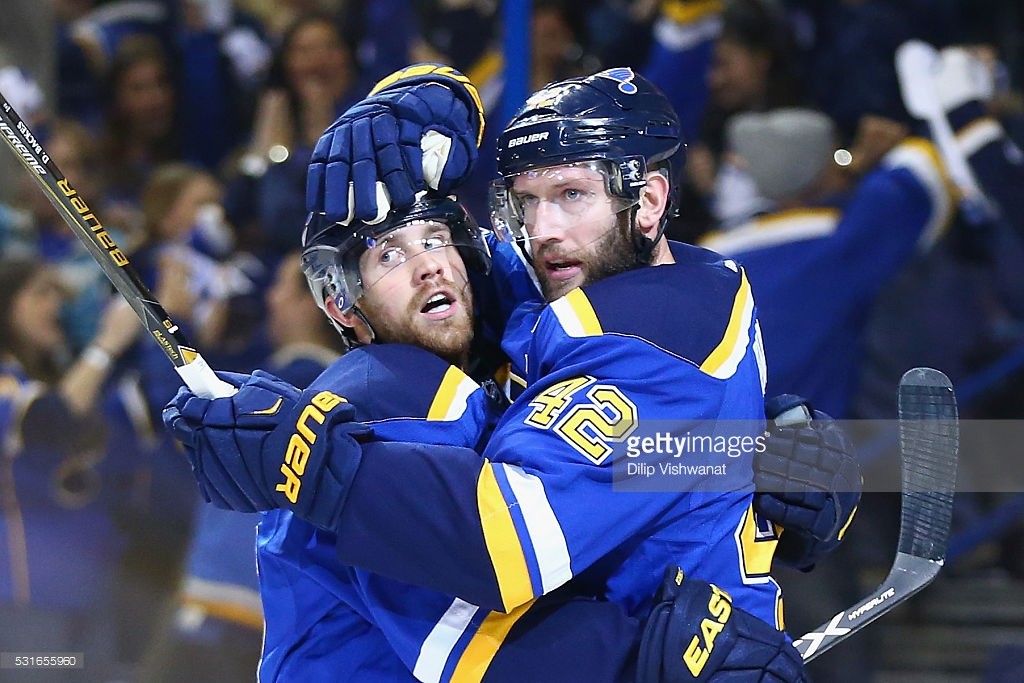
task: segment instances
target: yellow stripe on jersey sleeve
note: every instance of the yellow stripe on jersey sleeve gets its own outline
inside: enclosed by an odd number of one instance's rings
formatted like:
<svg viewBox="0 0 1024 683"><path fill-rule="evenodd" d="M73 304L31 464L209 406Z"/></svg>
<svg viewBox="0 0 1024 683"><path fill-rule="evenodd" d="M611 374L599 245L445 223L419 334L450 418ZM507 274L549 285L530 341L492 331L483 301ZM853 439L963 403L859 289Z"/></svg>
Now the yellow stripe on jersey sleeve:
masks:
<svg viewBox="0 0 1024 683"><path fill-rule="evenodd" d="M747 332L750 328L754 309L753 300L745 271L741 270L741 282L733 303L729 321L722 339L700 367L701 371L719 379L728 378L734 373L745 353L749 341Z"/></svg>
<svg viewBox="0 0 1024 683"><path fill-rule="evenodd" d="M910 171L924 187L931 199L933 211L918 242L919 247L928 248L938 240L948 229L954 216L954 197L957 191L948 174L946 167L936 146L926 138L910 137L895 147L883 157L882 164L891 167L903 167Z"/></svg>
<svg viewBox="0 0 1024 683"><path fill-rule="evenodd" d="M665 0L662 4L661 10L663 15L681 24L691 23L711 15L723 13L724 5L723 0L689 0L685 1L677 0Z"/></svg>
<svg viewBox="0 0 1024 683"><path fill-rule="evenodd" d="M727 256L770 247L831 236L836 231L841 215L839 209L816 207L786 210L767 216L759 217L727 231L712 231L699 240L700 246Z"/></svg>
<svg viewBox="0 0 1024 683"><path fill-rule="evenodd" d="M572 337L580 337L599 336L603 334L603 330L596 314L589 300L581 289L574 289L563 297L551 303L550 308L555 314L565 332Z"/></svg>
<svg viewBox="0 0 1024 683"><path fill-rule="evenodd" d="M491 662L504 642L515 623L532 607L534 599L527 603L519 606L507 614L492 612L487 616L468 644L451 676L451 683L480 683Z"/></svg>
<svg viewBox="0 0 1024 683"><path fill-rule="evenodd" d="M477 503L485 542L496 576L503 605L507 611L530 600L534 595L524 552L507 503L496 480L491 463L485 461L478 480Z"/></svg>
<svg viewBox="0 0 1024 683"><path fill-rule="evenodd" d="M465 412L469 396L480 387L458 367L450 366L440 384L427 414L427 421L453 421L459 419Z"/></svg>

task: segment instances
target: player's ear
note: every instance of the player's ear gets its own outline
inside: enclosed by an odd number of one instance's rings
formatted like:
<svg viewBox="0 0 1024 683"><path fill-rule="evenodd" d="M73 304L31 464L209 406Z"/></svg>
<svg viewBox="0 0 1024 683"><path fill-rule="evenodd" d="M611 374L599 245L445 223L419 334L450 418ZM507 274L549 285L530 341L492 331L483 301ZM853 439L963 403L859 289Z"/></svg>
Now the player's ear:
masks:
<svg viewBox="0 0 1024 683"><path fill-rule="evenodd" d="M364 319L359 315L355 313L354 308L344 312L341 311L333 297L328 297L325 303L325 308L329 316L341 325L352 330L356 338L360 343L367 344L372 342L373 336Z"/></svg>
<svg viewBox="0 0 1024 683"><path fill-rule="evenodd" d="M661 218L667 208L669 193L669 182L665 175L656 171L647 174L647 183L642 190L636 216L636 227L645 235L651 235L655 234L660 225Z"/></svg>

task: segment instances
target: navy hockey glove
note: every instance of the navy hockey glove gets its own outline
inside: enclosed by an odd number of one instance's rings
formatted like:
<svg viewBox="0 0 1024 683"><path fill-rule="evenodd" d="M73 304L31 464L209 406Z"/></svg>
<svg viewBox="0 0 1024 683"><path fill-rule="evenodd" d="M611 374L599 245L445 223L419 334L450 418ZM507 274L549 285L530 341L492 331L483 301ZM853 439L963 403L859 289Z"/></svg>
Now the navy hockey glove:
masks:
<svg viewBox="0 0 1024 683"><path fill-rule="evenodd" d="M294 511L299 517L324 528L335 529L362 451L356 438L367 438L373 430L353 420L355 409L342 398L328 391L312 390L302 391L266 372L258 370L249 376L218 372L219 376L240 389L230 398L202 399L183 387L163 411L163 421L174 437L183 444L203 498L220 508L249 512L281 508ZM332 441L330 460L325 457L327 441Z"/></svg>
<svg viewBox="0 0 1024 683"><path fill-rule="evenodd" d="M736 681L755 683L790 683L807 681L801 656L782 632L733 604L729 595L715 586L699 579L685 579L681 568L669 567L642 635L638 654L637 683L722 683Z"/></svg>
<svg viewBox="0 0 1024 683"><path fill-rule="evenodd" d="M327 129L316 144L307 172L307 212L322 215L327 224L349 223L353 218L370 223L382 221L392 206L412 205L416 193L429 187L447 195L467 177L476 159L483 131L483 109L477 89L465 76L450 67L434 64L418 64L396 72L377 84L368 97L348 110Z"/></svg>
<svg viewBox="0 0 1024 683"><path fill-rule="evenodd" d="M793 567L807 571L823 556L838 546L856 511L862 491L862 478L853 445L840 426L827 414L814 410L804 398L792 395L782 395L766 401L766 416L773 422L764 452L754 455L755 511L784 528L775 557Z"/></svg>

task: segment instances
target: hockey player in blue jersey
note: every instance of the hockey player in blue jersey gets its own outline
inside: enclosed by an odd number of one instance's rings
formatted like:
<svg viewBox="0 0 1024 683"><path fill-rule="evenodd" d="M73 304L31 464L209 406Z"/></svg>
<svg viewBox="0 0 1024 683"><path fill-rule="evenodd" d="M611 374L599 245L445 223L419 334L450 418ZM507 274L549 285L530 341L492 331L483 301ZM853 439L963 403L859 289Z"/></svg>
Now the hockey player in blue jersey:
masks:
<svg viewBox="0 0 1024 683"><path fill-rule="evenodd" d="M324 302L348 337L364 343L335 364L309 388L322 398L314 403L326 409L328 396L342 390L357 408L356 417L373 426L377 439L403 438L477 448L503 408L458 368L425 351L391 341L405 338L465 366L472 333L472 301L462 256L442 247L457 243L479 270L487 261L481 238L474 239L454 201L430 197L376 227L367 226L354 240L352 229L311 236L307 254L311 284L322 287L320 251L330 251L361 278L358 312L341 313L330 300ZM334 536L283 511L271 511L262 522L260 534L260 572L267 622L261 680L334 677L364 680L457 680L478 670L480 650L508 615L490 614L453 597L387 579L353 567L339 567L333 557ZM564 664L561 647L585 653L585 665L573 664L573 676L584 672L588 680L632 681L638 624L613 603L550 596L534 603L521 615L507 645L492 653L486 681L519 680L532 669L552 675ZM750 654L735 658L756 643L775 648L761 665L795 671L800 668L778 633L737 608L729 628L737 645L721 649L721 655L732 651L732 661L715 665L722 670L755 666ZM713 589L694 579L665 599L666 610L694 602L684 611L692 617L711 599ZM454 614L465 617L464 632L475 636L438 659L437 647ZM661 632L644 650L685 649ZM261 375L248 389L273 388L271 379ZM661 659L644 657L646 670L661 669ZM409 306L432 309L421 318L408 315ZM439 294L447 299L443 307L428 306ZM371 328L381 343L366 344ZM588 624L565 634L567 624ZM559 642L559 649L543 650L550 642Z"/></svg>
<svg viewBox="0 0 1024 683"><path fill-rule="evenodd" d="M501 448L494 449L493 453L500 464L493 465L485 461L482 468L478 457L471 464L467 455L449 448L443 455L433 453L429 458L423 457L421 448L405 454L391 468L398 468L397 486L389 487L393 493L395 488L399 489L399 496L405 498L401 490L406 485L404 481L416 482L416 489L428 489L439 485L453 498L450 513L441 517L453 519L455 530L443 530L430 525L416 531L421 538L426 535L428 542L424 545L420 539L421 554L432 555L434 567L421 567L416 570L410 569L410 578L418 582L420 578L411 574L422 574L424 583L445 586L459 584L457 592L472 596L479 596L484 605L511 612L507 618L513 620L521 616L522 610L515 609L528 604L534 597L555 587L569 578L574 567L570 565L578 558L579 564L585 565L589 561L594 564L595 571L588 577L579 576L575 584L587 593L594 592L617 600L631 612L640 613L650 604L646 597L657 582L657 569L652 581L648 580L644 596L635 595L637 586L630 583L650 577L652 559L644 557L644 552L636 552L638 548L648 544L650 539L635 538L630 543L635 556L617 556L613 554L602 557L604 567L595 562L597 553L584 542L577 549L575 541L577 536L586 539L588 533L593 533L595 529L580 528L572 513L562 517L561 524L554 512L554 507L572 510L567 494L558 481L558 477L551 479L553 485L550 490L558 504L553 506L547 499L544 484L538 476L525 470L517 460L514 453L503 453ZM368 518L360 520L367 523L361 529L345 528L343 511L340 505L344 496L333 497L344 490L348 497L348 506L357 500L368 509L374 504L373 498L388 498L385 491L373 492L373 484L362 490L357 485L362 482L373 482L373 466L388 467L388 459L394 455L393 449L386 449L367 447L361 461L332 458L328 464L320 457L325 444L331 447L335 446L334 439L311 438L302 447L302 470L289 485L282 486L282 491L287 499L289 490L294 491L305 484L307 493L311 483L319 485L312 495L307 494L299 503L300 496L296 495L288 507L298 510L301 516L314 519L322 526L329 529L355 535L351 549L358 553L362 550L358 546L362 539L381 539L373 528L377 521L387 528L399 520L386 510L380 510L379 519ZM728 305L723 306L725 318L716 322L720 325L719 334L724 330L735 330L726 343L722 339L701 337L700 330L694 330L681 342L695 344L694 348L702 348L701 341L705 346L706 356L701 364L703 368L693 367L691 371L704 373L713 377L715 372L723 373L726 378L734 376L741 365L743 382L736 383L756 388L756 410L741 399L734 399L727 390L725 396L726 404L738 412L745 410L759 417L761 412L760 373L751 350L757 346L752 308L749 304L740 273L726 264L714 265L714 259L701 252L689 254L684 250L677 250L687 275L705 275L721 285L719 295ZM206 448L197 448L204 453L196 462L198 467L205 463L210 469L196 473L210 495L218 497L220 503L229 505L280 506L280 502L270 500L276 498L283 500L276 492L266 491L253 481L239 481L238 462L228 459L221 461L222 454L206 453ZM757 561L748 553L743 559L736 556L742 553L743 543L749 543L745 550L756 549L759 542L762 548L774 545L771 531L766 532L767 542L758 540L759 532L745 503L737 512L735 528L729 528L727 542L718 566L711 570L737 586L736 593L748 593L751 600L757 595L757 589L749 589L743 582L743 578L756 580L764 578L742 573L746 570L757 570L752 565L742 566L741 560ZM541 314L537 328L540 333L551 337L558 350L555 355L568 351L565 359L573 359L572 348L573 342L565 332L566 324L580 323L580 327L585 333L582 338L601 336L594 334L594 323L600 324L601 320L596 314L591 303L590 317L585 320L579 320L579 311L587 312L587 308L571 307L579 301L569 303L569 309L549 314L548 321L544 319L545 314L554 309L546 309ZM174 415L171 409L170 422L178 422L178 427L195 450L198 445L196 435L203 441L214 435L217 419L205 419L205 433L197 434L187 421L197 419L196 408L205 414L210 406L193 397L186 397L177 403L176 409L181 408L191 415L186 419ZM455 566L444 557L430 551L430 536L440 531L432 540L441 541L450 536L454 538L469 551L471 563L468 569ZM660 214L664 212L669 186L668 181L655 181L655 188L648 206L642 206L643 212L640 220L648 228L659 228ZM529 388L540 398L536 401L549 414L570 401L574 392L561 389L561 393L546 393L546 389L534 387L547 378L541 376L538 370L531 368L527 378L536 380L534 386ZM569 460L564 475L568 481L576 478L577 482L585 486L601 482L602 476L593 474L588 468L594 465L599 466L601 462L583 463L585 469L573 470L581 464L576 460ZM637 524L637 520L628 518L621 507L624 503L610 498L604 512L609 512L608 518L593 525L596 529L618 517L617 527ZM386 560L381 566L383 573L389 573L393 576L405 574L405 568L398 566L389 570L387 566L390 552L401 552L401 539L394 547L379 548L376 561L369 555L365 556L365 563L371 565L380 560ZM572 276L583 270L580 266L581 260L574 263L564 257L559 261L548 259L545 263L555 276L553 280L560 282L570 279L561 277L564 271L577 270ZM708 513L708 520L701 531L701 539L693 542L703 550L708 547L709 536L716 527L721 528L719 516ZM775 592L766 580L757 585L768 587L771 593L769 605L761 604L762 619L774 619ZM615 385L593 387L587 398L594 401L594 396L611 396L614 403L617 399ZM559 370L559 358L546 360L541 349L533 345L530 352L541 351L532 357L539 359L540 367L550 366L555 373ZM712 501L730 496L712 490L696 493L691 500L702 501ZM648 568L636 573L625 571L621 565L632 561ZM340 429L339 424L322 413L323 427L316 429ZM594 176L586 177L582 175L574 179L578 186L572 190L577 191L589 181L593 186ZM654 546L670 546L677 541L668 534L666 538L654 539ZM515 554L503 558L503 553L510 548L509 543L515 544L521 564L517 564ZM629 517L642 516L645 511L643 505L632 505ZM438 301L441 308L448 309L452 302L447 294L440 292L442 296ZM666 398L656 394L650 404L656 412ZM661 503L655 502L655 496L644 496L651 510L657 510ZM539 194L532 195L540 200L557 204L560 199ZM576 389L593 384L603 384L602 377L593 377ZM477 500L462 499L461 488L471 490ZM701 513L693 514L694 509L700 511L701 505L687 507L687 511L695 522ZM600 166L582 166L578 168L584 173L592 172L599 173ZM340 537L339 554L348 548L349 542L345 537ZM612 202L595 202L591 208L611 207ZM432 515L425 510L423 516L414 515L414 519L428 520ZM569 547L579 551L577 558L569 558L568 553ZM594 413L578 410L574 411L594 420ZM470 533L461 533L458 524L468 525ZM564 431L556 438L563 439L562 449L568 444ZM293 425L285 424L286 429L280 434L286 438ZM595 348L600 351L606 340L597 340ZM325 463L331 473L331 477L323 478ZM671 510L671 504L667 504L668 510L666 516L671 518L676 511ZM595 487L595 493L607 495L610 491L610 485L605 492ZM563 539L561 543L551 542L559 537L548 532L557 532ZM248 497L264 491L255 503ZM571 168L561 176L572 176L577 169ZM554 459L552 466L556 472L562 464ZM357 466L360 470L360 476L353 480L352 475ZM749 504L749 494L742 494L738 497ZM731 567L724 555L730 555L735 562ZM622 367L616 367L614 361L608 364L613 366L615 372L622 372ZM478 531L483 527L482 539L473 531L473 527ZM597 288L598 298L592 300L601 303L600 295L603 290ZM610 81L613 88L617 79L600 76ZM220 417L233 419L234 411ZM333 411L339 404L327 401ZM609 328L609 337L614 336L615 328ZM467 474L471 477L468 488L465 481ZM558 560L559 555L566 561L560 566ZM623 166L619 170L631 170L632 166ZM580 402L577 407L586 408L588 404ZM632 391L636 389L627 382L623 382ZM674 371L669 359L668 372ZM515 517L503 516L502 509L506 516L511 511ZM613 580L601 579L602 573ZM651 349L639 348L640 354ZM618 212L613 211L608 216L613 218ZM188 409L189 400L194 404L192 409ZM571 544L565 541L567 536L573 540ZM666 346L671 346L674 340L668 340ZM564 522L567 533L560 529ZM598 309L605 313L605 308L598 305ZM598 177L602 184L606 177ZM719 403L723 395L719 389ZM558 441L551 443L558 449ZM493 439L488 449L494 448ZM668 258L664 252L659 258ZM444 653L445 657L451 654L450 650ZM620 400L618 406L627 405ZM642 271L631 271L625 275L631 274ZM438 310L431 304L431 311ZM514 498L515 503L505 502ZM656 349L655 356L662 351ZM344 434L335 434L340 437L344 438ZM602 186L602 193L608 188ZM393 527L397 533L402 530ZM614 278L603 282L613 282ZM292 403L296 397L290 396ZM691 557L689 562L697 562ZM718 404L715 409L722 410ZM445 585L449 580L454 583ZM734 541L733 532L737 535ZM666 268L665 273L671 275Z"/></svg>

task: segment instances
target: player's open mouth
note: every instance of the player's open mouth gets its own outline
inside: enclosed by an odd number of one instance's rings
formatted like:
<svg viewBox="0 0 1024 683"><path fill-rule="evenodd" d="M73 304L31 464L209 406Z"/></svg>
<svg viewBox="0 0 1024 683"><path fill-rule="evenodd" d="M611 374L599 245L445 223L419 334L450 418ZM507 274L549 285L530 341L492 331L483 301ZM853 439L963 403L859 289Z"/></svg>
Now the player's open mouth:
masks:
<svg viewBox="0 0 1024 683"><path fill-rule="evenodd" d="M442 319L448 317L453 311L456 301L454 297L449 293L445 291L439 291L430 296L421 308L422 313L433 319Z"/></svg>
<svg viewBox="0 0 1024 683"><path fill-rule="evenodd" d="M550 260L545 262L545 267L550 278L554 280L568 280L580 273L580 261L574 260Z"/></svg>

